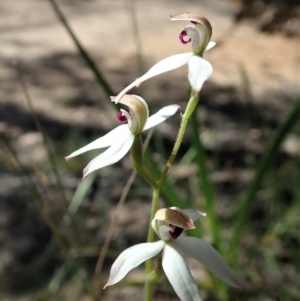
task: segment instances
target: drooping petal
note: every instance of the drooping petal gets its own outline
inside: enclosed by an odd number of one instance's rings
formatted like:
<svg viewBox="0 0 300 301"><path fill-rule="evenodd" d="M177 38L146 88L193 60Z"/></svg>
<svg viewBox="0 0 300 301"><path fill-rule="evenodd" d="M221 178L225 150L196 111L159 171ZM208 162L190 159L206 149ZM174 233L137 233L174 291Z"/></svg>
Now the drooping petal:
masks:
<svg viewBox="0 0 300 301"><path fill-rule="evenodd" d="M199 293L198 288L185 261L181 255L178 251L167 244L164 248L162 263L163 268L166 275L178 296L182 301L200 301L202 300Z"/></svg>
<svg viewBox="0 0 300 301"><path fill-rule="evenodd" d="M185 209L183 210L193 221L193 222L197 221L199 218L207 216L205 215L207 214L193 209Z"/></svg>
<svg viewBox="0 0 300 301"><path fill-rule="evenodd" d="M161 252L165 244L162 240L152 243L144 243L133 246L129 248L122 252L113 264L111 268L109 279L104 288L105 288L118 282L124 278L127 274L130 271L145 261L155 256L160 252Z"/></svg>
<svg viewBox="0 0 300 301"><path fill-rule="evenodd" d="M112 145L104 152L92 160L86 167L83 172L83 179L89 174L94 171L103 167L113 164L117 162L122 158L124 157L131 147L133 143L134 139L134 136L129 132L128 132L122 137L118 137L118 140L115 141L113 145Z"/></svg>
<svg viewBox="0 0 300 301"><path fill-rule="evenodd" d="M149 117L147 122L143 130L144 131L149 129L163 122L167 119L172 116L177 112L180 107L177 105L170 105L165 107L164 107L161 109L156 113Z"/></svg>
<svg viewBox="0 0 300 301"><path fill-rule="evenodd" d="M238 278L232 270L227 264L219 253L210 245L204 241L193 237L179 237L176 241L172 241L172 246L173 246L198 261L206 267L207 269L224 282L234 287L240 287Z"/></svg>
<svg viewBox="0 0 300 301"><path fill-rule="evenodd" d="M187 63L192 56L193 54L191 51L190 53L186 53L178 54L174 55L162 60L149 69L149 71L139 78L137 79L132 83L120 92L117 97L112 100L116 103L118 103L121 97L125 94L130 90L136 86L138 86L144 81L162 73L176 69L182 66Z"/></svg>
<svg viewBox="0 0 300 301"><path fill-rule="evenodd" d="M202 57L194 55L188 62L189 68L188 78L192 88L195 92L200 92L201 89L204 82L211 76L213 69L210 63L202 58Z"/></svg>
<svg viewBox="0 0 300 301"><path fill-rule="evenodd" d="M104 148L110 146L116 141L122 137L130 132L127 124L124 124L117 127L102 137L101 137L87 145L72 153L64 159L68 160L85 152L96 149Z"/></svg>

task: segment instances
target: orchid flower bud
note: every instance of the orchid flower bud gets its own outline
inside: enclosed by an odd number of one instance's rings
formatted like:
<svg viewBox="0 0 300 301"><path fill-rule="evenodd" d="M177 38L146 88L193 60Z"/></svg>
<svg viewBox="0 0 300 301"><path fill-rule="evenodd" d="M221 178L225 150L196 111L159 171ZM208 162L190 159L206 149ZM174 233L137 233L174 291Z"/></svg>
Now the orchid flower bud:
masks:
<svg viewBox="0 0 300 301"><path fill-rule="evenodd" d="M119 110L122 112L118 115L118 120L122 122L127 120L129 129L133 135L137 135L141 133L143 130L148 119L149 115L149 111L148 106L146 102L142 97L134 95L129 95L125 94L120 100L119 103L121 103L125 105L130 109L127 111L123 109ZM112 100L114 100L114 97L112 97Z"/></svg>
<svg viewBox="0 0 300 301"><path fill-rule="evenodd" d="M203 16L199 14L193 13L184 13L177 15L169 15L170 20L175 21L183 20L184 21L190 21L193 25L187 25L184 30L180 33L179 40L184 44L192 42L192 47L193 53L197 55L202 56L207 47L212 35L212 28L210 22ZM183 39L187 36L191 37L187 40Z"/></svg>
<svg viewBox="0 0 300 301"><path fill-rule="evenodd" d="M156 233L162 240L166 240L177 239L181 234L184 230L193 229L195 228L193 221L184 211L178 208L174 207L164 208L158 210L155 215L151 223L152 227Z"/></svg>

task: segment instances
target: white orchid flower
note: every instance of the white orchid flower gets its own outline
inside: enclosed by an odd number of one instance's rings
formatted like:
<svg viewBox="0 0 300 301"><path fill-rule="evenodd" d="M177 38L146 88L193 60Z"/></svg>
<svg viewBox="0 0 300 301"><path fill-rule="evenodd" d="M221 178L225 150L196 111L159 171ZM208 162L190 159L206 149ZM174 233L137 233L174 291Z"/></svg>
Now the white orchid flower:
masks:
<svg viewBox="0 0 300 301"><path fill-rule="evenodd" d="M86 167L83 172L83 179L92 172L101 168L115 163L125 156L132 146L135 136L146 130L147 130L161 123L176 113L179 108L179 105L171 105L164 107L155 114L149 117L148 105L144 99L135 95L124 95L119 102L129 107L128 111L121 109L121 113L118 114L118 120L122 122L127 121L127 124L120 125L102 137L96 140L74 152L64 159L68 160L85 152L96 149L104 148L108 147L108 149L92 160Z"/></svg>
<svg viewBox="0 0 300 301"><path fill-rule="evenodd" d="M153 66L149 71L122 90L115 100L116 104L121 98L121 97L134 87L138 87L142 82L162 73L176 69L186 64L189 66L188 78L192 88L195 92L199 93L205 81L211 76L213 69L209 62L202 58L204 52L210 49L216 45L216 43L211 41L210 40L212 33L212 28L210 23L203 15L188 13L183 13L175 16L171 15L168 17L173 21L182 20L191 22L192 24L185 27L185 29L180 33L179 37L180 41L184 44L192 42L192 52L177 54L164 59ZM191 37L187 40L183 39L187 36Z"/></svg>
<svg viewBox="0 0 300 301"><path fill-rule="evenodd" d="M194 223L192 223L205 214L199 212L191 209L187 210L181 210L178 208L172 207L158 210L151 224L154 230L161 240L151 243L144 243L133 246L122 252L113 264L110 273L108 281L104 288L117 283L125 277L129 271L136 267L145 261L157 255L162 252L162 266L166 276L177 294L182 301L202 301L198 289L185 260L181 253L188 255L201 263L211 272L223 281L228 284L235 287L239 287L239 281L234 273L216 250L204 241L193 237L188 237L180 236L184 230L195 228Z"/></svg>

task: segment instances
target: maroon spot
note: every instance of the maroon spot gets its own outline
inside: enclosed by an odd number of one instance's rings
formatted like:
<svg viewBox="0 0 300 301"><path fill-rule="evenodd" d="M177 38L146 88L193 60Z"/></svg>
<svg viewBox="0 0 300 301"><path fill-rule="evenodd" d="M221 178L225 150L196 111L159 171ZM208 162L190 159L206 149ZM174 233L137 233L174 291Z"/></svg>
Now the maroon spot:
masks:
<svg viewBox="0 0 300 301"><path fill-rule="evenodd" d="M173 225L171 224L169 225L171 229L169 232L170 236L174 239L177 239L181 234L181 233L185 230L181 228Z"/></svg>
<svg viewBox="0 0 300 301"><path fill-rule="evenodd" d="M184 30L180 33L179 38L181 42L181 43L186 44L192 41L191 40L190 36L188 40L183 39L187 36L188 36L185 30Z"/></svg>
<svg viewBox="0 0 300 301"><path fill-rule="evenodd" d="M118 121L122 123L126 122L127 120L126 116L124 115L120 112L119 114L118 112L117 119Z"/></svg>

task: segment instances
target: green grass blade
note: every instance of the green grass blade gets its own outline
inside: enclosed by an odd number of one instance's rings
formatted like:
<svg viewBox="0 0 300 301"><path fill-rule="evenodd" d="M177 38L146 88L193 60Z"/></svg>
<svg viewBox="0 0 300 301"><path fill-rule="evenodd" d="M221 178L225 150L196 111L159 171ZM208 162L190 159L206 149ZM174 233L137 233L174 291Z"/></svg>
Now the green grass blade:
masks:
<svg viewBox="0 0 300 301"><path fill-rule="evenodd" d="M237 215L237 219L234 227L233 234L232 238L230 242L230 252L229 259L230 263L234 262L238 253L238 249L243 231L246 224L248 220L255 197L258 190L260 186L260 184L269 168L285 138L290 132L293 126L299 121L300 111L300 97L296 99L290 110L282 121L277 128L273 136L269 141L266 147L258 164L254 177L247 190L244 196L241 200L241 206L239 211Z"/></svg>
<svg viewBox="0 0 300 301"><path fill-rule="evenodd" d="M98 83L102 88L108 98L111 96L116 95L113 91L109 84L101 73L96 65L82 45L71 28L66 18L59 7L55 0L48 0L50 3L53 9L59 20L66 30L70 36L72 40L76 46L81 56L82 56L86 63L93 73Z"/></svg>
<svg viewBox="0 0 300 301"><path fill-rule="evenodd" d="M76 190L72 200L69 205L67 211L67 212L63 218L64 222L69 225L71 222L70 217L74 216L82 203L83 200L86 194L92 185L96 177L96 176L95 172L88 177L84 180L79 183Z"/></svg>
<svg viewBox="0 0 300 301"><path fill-rule="evenodd" d="M132 25L132 29L134 41L135 43L136 55L139 73L140 74L144 73L144 68L142 52L142 46L138 23L137 15L136 10L136 0L126 0L127 8L129 14L129 18Z"/></svg>
<svg viewBox="0 0 300 301"><path fill-rule="evenodd" d="M214 190L211 182L209 178L209 172L206 164L207 160L204 148L201 141L199 133L199 124L197 118L197 111L195 110L191 116L190 125L191 132L192 144L196 151L196 154L194 160L198 167L198 172L199 184L203 193L205 200L205 210L207 214L210 221L211 229L215 245L221 253L221 230L217 218L214 203Z"/></svg>

